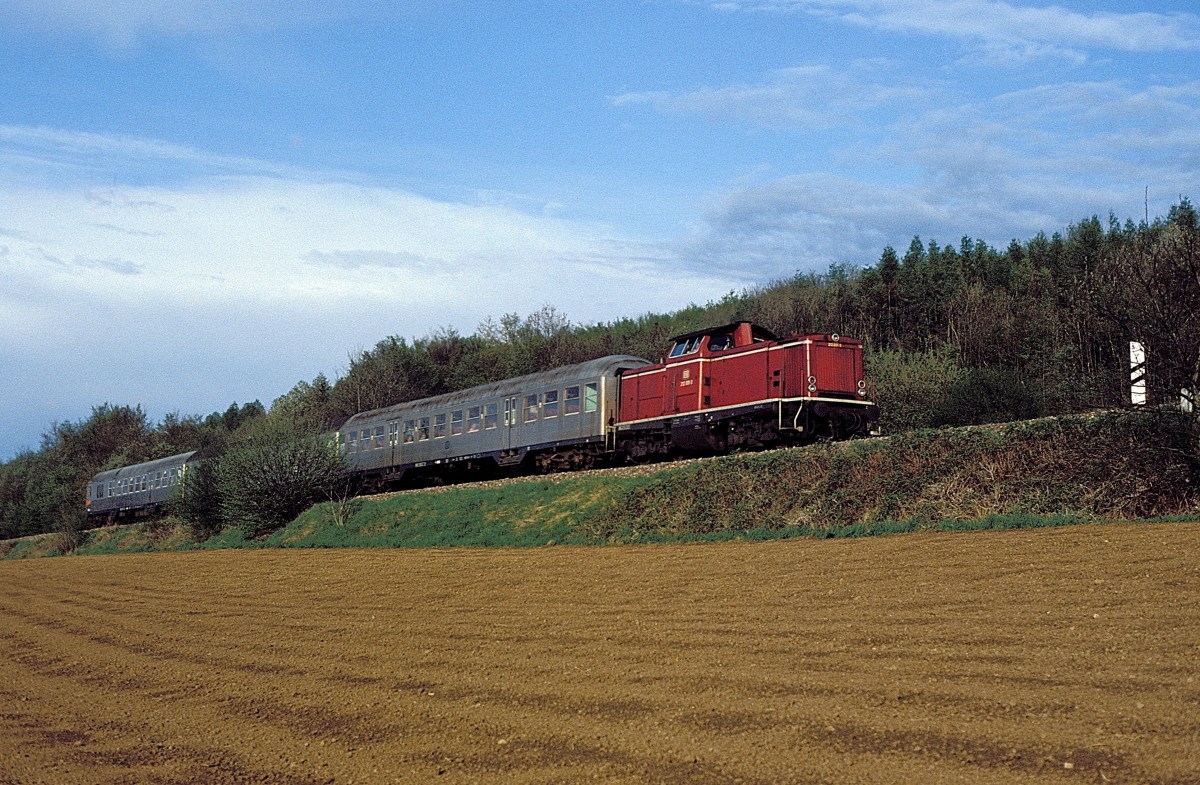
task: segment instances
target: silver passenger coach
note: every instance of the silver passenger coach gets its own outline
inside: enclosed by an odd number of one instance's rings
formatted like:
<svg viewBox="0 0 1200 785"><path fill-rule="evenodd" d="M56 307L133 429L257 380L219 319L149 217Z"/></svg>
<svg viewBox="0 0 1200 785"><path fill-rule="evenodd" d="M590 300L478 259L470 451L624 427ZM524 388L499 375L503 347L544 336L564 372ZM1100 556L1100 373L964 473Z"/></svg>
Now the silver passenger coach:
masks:
<svg viewBox="0 0 1200 785"><path fill-rule="evenodd" d="M175 488L181 481L190 460L197 454L193 451L130 466L104 471L95 475L88 484L86 505L89 521L105 519L111 522L131 514L152 514L169 500Z"/></svg>
<svg viewBox="0 0 1200 785"><path fill-rule="evenodd" d="M397 481L406 473L428 467L446 468L448 464L466 469L516 466L526 462L544 471L585 467L611 447L611 423L615 419L618 402L617 377L622 371L650 364L648 360L628 355L613 355L582 363L356 414L343 424L337 436L352 473L384 483Z"/></svg>

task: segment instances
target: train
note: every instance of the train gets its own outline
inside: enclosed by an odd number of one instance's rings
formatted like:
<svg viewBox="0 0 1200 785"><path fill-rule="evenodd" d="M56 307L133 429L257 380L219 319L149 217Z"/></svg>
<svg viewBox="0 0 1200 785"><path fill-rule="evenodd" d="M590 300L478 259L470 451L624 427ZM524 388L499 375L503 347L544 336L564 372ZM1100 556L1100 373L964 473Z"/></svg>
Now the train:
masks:
<svg viewBox="0 0 1200 785"><path fill-rule="evenodd" d="M820 439L844 439L878 434L878 407L869 399L861 340L833 334L794 334L781 338L752 322L742 321L674 336L662 362L629 355L614 355L358 413L345 420L331 436L346 460L348 479L360 493L412 484L444 483L494 475L553 472L808 443ZM97 474L88 483L86 505L90 521L110 522L159 512L200 454L185 453Z"/></svg>

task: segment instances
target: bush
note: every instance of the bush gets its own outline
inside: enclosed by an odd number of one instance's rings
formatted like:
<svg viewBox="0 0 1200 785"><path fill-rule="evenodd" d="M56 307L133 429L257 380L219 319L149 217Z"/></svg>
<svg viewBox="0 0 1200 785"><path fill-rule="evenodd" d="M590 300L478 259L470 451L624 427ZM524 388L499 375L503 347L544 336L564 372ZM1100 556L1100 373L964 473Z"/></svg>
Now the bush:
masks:
<svg viewBox="0 0 1200 785"><path fill-rule="evenodd" d="M219 531L222 525L221 510L221 494L218 479L218 461L211 459L204 459L191 464L169 505L170 512L188 523L193 537L198 540L206 539Z"/></svg>
<svg viewBox="0 0 1200 785"><path fill-rule="evenodd" d="M315 502L329 499L343 480L346 470L345 462L336 444L326 435L311 432L294 434L280 427L266 432L249 442L233 447L221 457L216 466L216 484L220 499L220 514L227 522L239 525L249 537L258 536L284 526Z"/></svg>

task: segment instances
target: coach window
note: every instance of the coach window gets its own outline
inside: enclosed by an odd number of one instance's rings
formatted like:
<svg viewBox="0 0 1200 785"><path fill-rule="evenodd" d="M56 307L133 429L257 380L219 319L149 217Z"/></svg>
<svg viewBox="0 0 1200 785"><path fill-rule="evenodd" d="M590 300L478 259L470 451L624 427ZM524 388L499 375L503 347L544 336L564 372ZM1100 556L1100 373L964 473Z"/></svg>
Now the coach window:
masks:
<svg viewBox="0 0 1200 785"><path fill-rule="evenodd" d="M358 449L361 452L368 451L371 449L370 428L364 428L360 433Z"/></svg>
<svg viewBox="0 0 1200 785"><path fill-rule="evenodd" d="M484 426L485 430L497 429L498 423L498 403L490 403L485 405L484 418Z"/></svg>
<svg viewBox="0 0 1200 785"><path fill-rule="evenodd" d="M544 392L543 401L543 418L553 418L558 416L559 400L558 398L559 394L557 390L553 390Z"/></svg>
<svg viewBox="0 0 1200 785"><path fill-rule="evenodd" d="M347 452L354 453L352 452L357 452L357 447L358 431L350 431L347 437Z"/></svg>
<svg viewBox="0 0 1200 785"><path fill-rule="evenodd" d="M406 420L404 424L403 441L406 445L415 441L415 420Z"/></svg>
<svg viewBox="0 0 1200 785"><path fill-rule="evenodd" d="M447 415L443 413L435 415L434 420L434 438L445 438L447 435Z"/></svg>
<svg viewBox="0 0 1200 785"><path fill-rule="evenodd" d="M116 495L116 482L113 480L108 480L106 484L106 490L105 497L111 497Z"/></svg>
<svg viewBox="0 0 1200 785"><path fill-rule="evenodd" d="M399 423L395 421L388 423L388 444L394 447L397 443Z"/></svg>
<svg viewBox="0 0 1200 785"><path fill-rule="evenodd" d="M418 441L428 440L430 437L430 417L423 417L419 419L417 434Z"/></svg>
<svg viewBox="0 0 1200 785"><path fill-rule="evenodd" d="M584 412L595 412L598 407L598 383L589 383L585 385Z"/></svg>
<svg viewBox="0 0 1200 785"><path fill-rule="evenodd" d="M382 425L376 427L374 431L374 449L382 449L385 445L385 429Z"/></svg>
<svg viewBox="0 0 1200 785"><path fill-rule="evenodd" d="M536 421L538 416L538 400L539 396L536 394L525 396L524 403L524 421L529 422Z"/></svg>
<svg viewBox="0 0 1200 785"><path fill-rule="evenodd" d="M478 432L481 428L482 421L481 414L481 407L475 406L468 409L467 424L467 433L473 433Z"/></svg>
<svg viewBox="0 0 1200 785"><path fill-rule="evenodd" d="M572 386L565 389L564 408L564 416L580 413L580 386Z"/></svg>
<svg viewBox="0 0 1200 785"><path fill-rule="evenodd" d="M463 410L458 410L451 413L451 419L450 430L451 436L463 434Z"/></svg>

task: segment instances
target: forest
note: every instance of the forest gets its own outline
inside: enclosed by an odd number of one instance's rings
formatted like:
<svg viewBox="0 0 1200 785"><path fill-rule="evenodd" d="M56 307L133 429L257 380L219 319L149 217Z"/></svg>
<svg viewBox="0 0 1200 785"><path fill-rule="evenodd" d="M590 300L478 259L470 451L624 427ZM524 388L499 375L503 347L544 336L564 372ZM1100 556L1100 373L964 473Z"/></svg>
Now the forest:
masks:
<svg viewBox="0 0 1200 785"><path fill-rule="evenodd" d="M530 314L487 318L470 336L439 328L420 338L388 337L351 357L344 375L332 381L323 375L299 383L267 407L255 400L204 416L172 414L155 424L140 407L98 402L87 419L52 424L38 447L0 465L0 539L53 531L78 531L84 522L84 484L98 471L198 449L222 459L209 475L195 479L212 487L208 501L183 512L198 526L211 528L295 515L310 499L292 500L286 508L265 511L246 508L247 467L264 465L263 456L281 456L300 435L310 440L357 412L611 354L631 354L658 361L674 335L746 318L778 334L835 332L864 339L871 394L881 408L883 432L1018 420L1129 405L1129 341L1136 340L1147 346L1150 404L1189 408L1192 392L1200 388L1200 226L1195 208L1183 196L1164 217L1138 223L1091 217L1050 236L1042 233L1001 250L965 235L955 247L915 237L902 253L887 247L873 266L832 265L826 270L766 283L669 314L647 314L594 324L576 324L551 305Z"/></svg>

